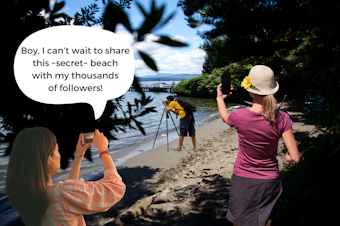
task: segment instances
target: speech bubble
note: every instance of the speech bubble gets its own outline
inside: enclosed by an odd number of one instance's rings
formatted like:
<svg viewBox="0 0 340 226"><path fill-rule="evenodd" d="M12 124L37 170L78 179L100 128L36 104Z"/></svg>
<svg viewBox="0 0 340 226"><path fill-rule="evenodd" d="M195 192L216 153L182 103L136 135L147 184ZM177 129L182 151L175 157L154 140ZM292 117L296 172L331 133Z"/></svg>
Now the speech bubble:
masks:
<svg viewBox="0 0 340 226"><path fill-rule="evenodd" d="M118 97L122 95L131 87L134 77L134 56L131 47L123 38L112 32L98 28L79 26L70 26L66 25L52 27L41 30L34 33L29 36L22 42L17 50L14 61L14 72L16 81L20 89L26 96L35 101L47 104L60 104L87 103L91 105L94 111L95 119L98 119L102 114L105 108L107 101Z"/></svg>

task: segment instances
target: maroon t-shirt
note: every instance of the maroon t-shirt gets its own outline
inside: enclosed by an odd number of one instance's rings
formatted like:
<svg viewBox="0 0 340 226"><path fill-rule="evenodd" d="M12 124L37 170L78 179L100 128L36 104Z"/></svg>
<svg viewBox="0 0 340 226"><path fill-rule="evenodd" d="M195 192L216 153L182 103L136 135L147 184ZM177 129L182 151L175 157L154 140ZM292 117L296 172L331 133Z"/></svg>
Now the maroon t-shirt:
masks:
<svg viewBox="0 0 340 226"><path fill-rule="evenodd" d="M238 176L259 179L274 179L279 177L279 172L278 163L276 158L277 152L278 142L283 133L292 128L293 124L288 114L278 110L275 123L269 123L262 114L251 111L248 109L241 109L233 112L229 115L228 122L229 125L236 128L238 132L239 142L239 150L235 164L233 173Z"/></svg>

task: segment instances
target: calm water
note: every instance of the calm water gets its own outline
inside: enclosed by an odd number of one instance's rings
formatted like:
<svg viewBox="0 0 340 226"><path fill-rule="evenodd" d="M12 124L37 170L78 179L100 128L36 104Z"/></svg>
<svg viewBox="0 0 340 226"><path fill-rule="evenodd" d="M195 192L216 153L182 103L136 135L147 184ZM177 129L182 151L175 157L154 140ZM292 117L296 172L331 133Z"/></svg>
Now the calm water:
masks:
<svg viewBox="0 0 340 226"><path fill-rule="evenodd" d="M127 129L126 133L121 133L115 134L118 139L119 140L109 141L109 152L111 153L115 163L118 166L128 159L141 153L150 150L155 142L155 147L166 144L167 142L167 132L168 134L168 143L178 138L176 130L179 125L180 117L171 113L171 117L166 120L166 114L162 117L164 110L164 106L162 103L168 95L176 96L176 94L167 92L146 92L146 96L150 96L154 100L145 107L155 107L156 111L145 115L139 118L138 121L143 122L142 126L146 133L145 137L139 130L131 130ZM190 100L196 104L197 110L194 115L196 123L195 127L198 128L207 123L219 117L217 106L215 99L196 98L184 97L183 98ZM0 191L2 183L5 179L5 174L7 167L9 157L3 157L5 145L0 146L0 147ZM91 166L101 164L101 160L96 149L91 147L93 162L84 159L82 163L82 167ZM140 97L140 93L133 91L128 91L125 95L125 101L129 101L130 103L134 103L134 99ZM147 81L141 82L141 86L150 86L155 82ZM231 111L240 107L235 104L230 104L228 107ZM171 85L172 81L171 81L164 82ZM61 172L70 170L70 168L64 170L60 170ZM176 85L180 81L175 81ZM168 124L168 131L167 129L166 124ZM122 103L123 107L126 104Z"/></svg>
<svg viewBox="0 0 340 226"><path fill-rule="evenodd" d="M179 125L180 117L173 114L166 120L166 114L162 117L164 110L164 105L161 103L170 95L174 95L176 99L176 94L167 92L146 92L146 96L150 96L154 100L146 107L156 107L156 111L143 116L139 120L143 123L143 127L146 133L145 137L139 130L130 130L125 133L118 133L117 136L118 140L110 142L110 148L114 148L113 152L119 152L120 149L125 149L127 148L131 150L135 149L139 146L148 142L154 142L157 133L157 139L166 136L167 131L166 122L168 123L168 134L176 134L175 139L178 139L176 129ZM183 98L190 100L196 104L198 110L194 113L197 128L219 117L217 106L215 99L196 98L184 97ZM128 91L126 94L126 101L133 102L134 98L140 97L140 94L134 91ZM155 82L141 82L141 86L148 86L153 84ZM239 106L235 104L230 104L230 108L236 108ZM173 82L166 82L167 84L171 84ZM175 81L176 85L180 81ZM156 144L159 144L158 140L156 140ZM125 150L124 153L130 152Z"/></svg>

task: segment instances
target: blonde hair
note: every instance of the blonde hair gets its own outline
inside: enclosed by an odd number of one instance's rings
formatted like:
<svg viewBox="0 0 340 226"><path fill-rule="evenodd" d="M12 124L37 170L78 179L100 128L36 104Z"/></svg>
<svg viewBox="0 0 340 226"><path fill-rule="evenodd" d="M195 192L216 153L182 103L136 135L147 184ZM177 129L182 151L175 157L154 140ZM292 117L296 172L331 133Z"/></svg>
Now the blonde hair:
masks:
<svg viewBox="0 0 340 226"><path fill-rule="evenodd" d="M262 104L262 114L266 119L269 122L276 122L276 107L277 101L274 96L275 95L267 95L263 97Z"/></svg>

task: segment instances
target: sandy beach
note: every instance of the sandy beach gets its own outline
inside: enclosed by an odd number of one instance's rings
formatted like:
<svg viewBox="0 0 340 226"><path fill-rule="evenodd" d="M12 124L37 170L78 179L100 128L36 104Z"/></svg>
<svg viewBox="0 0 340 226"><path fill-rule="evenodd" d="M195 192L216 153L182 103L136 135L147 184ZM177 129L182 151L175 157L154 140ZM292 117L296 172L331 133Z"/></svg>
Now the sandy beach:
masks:
<svg viewBox="0 0 340 226"><path fill-rule="evenodd" d="M84 217L88 225L113 225L117 216L125 211L140 199L159 194L164 191L169 191L172 196L170 202L157 203L153 202L141 216L129 220L125 225L233 225L224 218L228 208L228 200L229 184L238 150L238 138L236 129L230 127L221 120L217 119L211 123L196 129L197 147L197 152L193 151L190 137L184 138L184 148L182 152L172 150L178 146L178 139L169 144L169 153L167 149L167 144L137 156L118 167L118 171L127 187L124 198L107 212ZM302 111L303 101L287 100L281 109L285 109L293 118L293 131L297 141L301 135L308 135L316 126L308 124ZM280 170L284 170L286 161L282 152L284 145L281 137L279 144L277 157L279 164Z"/></svg>

